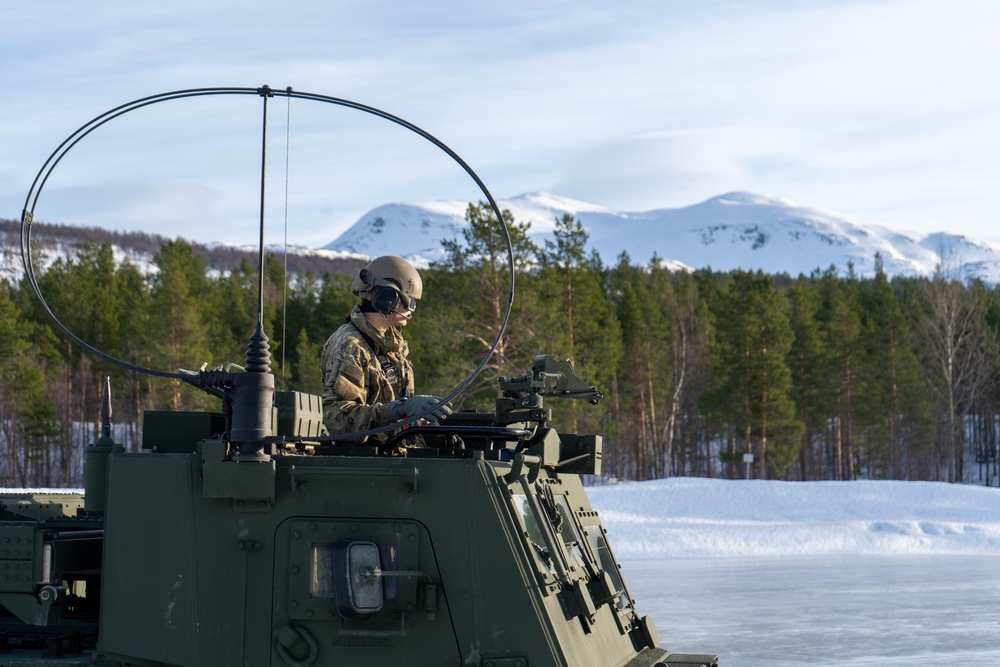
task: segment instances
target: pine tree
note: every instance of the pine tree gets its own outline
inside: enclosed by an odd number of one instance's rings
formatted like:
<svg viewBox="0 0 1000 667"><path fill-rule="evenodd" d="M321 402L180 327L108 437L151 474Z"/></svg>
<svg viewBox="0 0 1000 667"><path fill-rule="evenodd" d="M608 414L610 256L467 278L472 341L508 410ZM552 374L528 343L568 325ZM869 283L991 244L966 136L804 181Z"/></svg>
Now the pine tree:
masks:
<svg viewBox="0 0 1000 667"><path fill-rule="evenodd" d="M998 400L1000 396L1000 361L1000 349L994 347L990 358L987 363L994 372L991 386L986 388L982 395L983 397L978 406L981 437L975 447L975 460L978 466L979 480L984 482L987 486L993 486L993 479L1000 479L1000 444L995 424L1000 420ZM990 338L1000 341L1000 290L995 288L988 291L986 298L986 307L984 313L984 323Z"/></svg>
<svg viewBox="0 0 1000 667"><path fill-rule="evenodd" d="M839 480L855 480L855 442L854 438L856 397L860 390L857 369L862 350L860 337L861 327L858 299L858 282L851 275L846 279L839 279L833 266L822 275L821 282L822 305L819 317L823 334L828 343L830 374L833 384L832 398L835 402L832 418L833 463L832 468L833 478Z"/></svg>
<svg viewBox="0 0 1000 667"><path fill-rule="evenodd" d="M813 441L822 439L821 433L817 438L816 430L821 430L831 406L826 398L831 394L829 364L826 346L820 332L817 316L820 306L820 297L813 280L801 277L789 290L791 305L790 322L794 336L788 362L793 377L792 396L796 404L798 417L804 428L799 457L801 480L813 479Z"/></svg>
<svg viewBox="0 0 1000 667"><path fill-rule="evenodd" d="M735 418L735 424L742 435L745 451L755 454L759 478L767 478L769 474L783 476L797 455L803 426L795 417L791 393L791 375L785 360L791 347L793 336L782 299L774 287L772 278L761 273L735 271L727 282L716 310L716 355L714 367L717 378L714 399L729 404L728 412Z"/></svg>
<svg viewBox="0 0 1000 667"><path fill-rule="evenodd" d="M701 296L697 279L685 270L669 272L673 299L671 330L667 343L670 351L669 409L666 416L663 437L664 445L673 474L712 475L713 453L709 441L702 442L700 426L703 422L696 398L704 392L708 381L709 319L707 306ZM706 450L700 451L703 443Z"/></svg>
<svg viewBox="0 0 1000 667"><path fill-rule="evenodd" d="M208 339L206 349L220 362L243 363L249 339L256 328L258 281L256 268L244 258L238 267L214 280L196 284L193 289L205 289L210 299L208 309L199 309L203 314L203 324ZM198 267L193 263L190 270L197 271ZM272 338L272 331L268 330L267 335Z"/></svg>
<svg viewBox="0 0 1000 667"><path fill-rule="evenodd" d="M76 255L58 259L39 279L39 286L54 314L66 329L93 349L116 358L121 346L118 290L113 253L110 243L87 242ZM60 338L62 353L68 369L56 394L56 408L62 432L58 447L49 452L55 483L67 484L76 476L77 460L86 442L98 438L101 393L105 377L109 375L120 376L117 367L80 347L66 336ZM75 427L90 422L90 430Z"/></svg>
<svg viewBox="0 0 1000 667"><path fill-rule="evenodd" d="M22 487L47 482L31 469L30 462L42 450L53 444L49 436L53 435L54 411L48 401L45 369L49 362L39 354L43 347L36 345L40 331L36 325L24 318L12 296L10 287L4 280L0 285L0 435L5 447L0 463L0 483L7 487Z"/></svg>
<svg viewBox="0 0 1000 667"><path fill-rule="evenodd" d="M314 316L311 320L309 331L310 338L315 341L325 341L338 328L347 321L355 305L359 302L359 298L353 295L351 291L353 276L339 274L333 275L325 274L320 284ZM418 307L422 309L425 304L421 303Z"/></svg>
<svg viewBox="0 0 1000 667"><path fill-rule="evenodd" d="M613 477L625 479L643 479L648 473L651 450L647 402L644 395L642 377L644 338L647 329L640 303L645 299L646 283L642 270L632 265L629 255L623 251L610 275L610 286L623 347L622 360L611 383L612 393L610 400L611 418L605 436L608 443L604 459L606 472Z"/></svg>
<svg viewBox="0 0 1000 667"><path fill-rule="evenodd" d="M292 385L296 390L321 395L322 391L322 382L320 362L320 358L323 342L311 342L307 331L303 329L297 337L295 363L293 367Z"/></svg>
<svg viewBox="0 0 1000 667"><path fill-rule="evenodd" d="M135 266L127 262L118 267L116 275L120 339L119 358L125 362L144 367L150 367L152 360L150 353L152 338L155 334L150 325L150 291L146 280ZM154 379L144 374L127 371L114 371L112 375L112 397L118 417L117 421L126 427L126 444L133 451L138 449L140 419L144 410L150 407L148 385Z"/></svg>
<svg viewBox="0 0 1000 667"><path fill-rule="evenodd" d="M150 311L150 323L156 331L152 353L154 368L171 371L182 369L195 370L205 364L211 368L230 361L242 363L242 359L226 359L220 356L213 358L209 343L210 335L206 312L212 305L204 262L194 254L190 245L181 241L169 241L153 259L158 270L153 278ZM171 409L177 410L215 404L188 388L182 390L180 380L170 380L167 395ZM153 389L159 391L159 383Z"/></svg>
<svg viewBox="0 0 1000 667"><path fill-rule="evenodd" d="M877 254L875 278L861 284L862 327L861 336L863 351L859 367L864 392L861 402L870 477L904 478L904 442L909 442L914 448L919 447L919 440L926 437L926 383L920 372L919 363L914 351L907 319L882 266L881 259Z"/></svg>
<svg viewBox="0 0 1000 667"><path fill-rule="evenodd" d="M488 204L469 204L466 214L467 227L462 230L464 243L454 239L442 240L447 258L433 267L454 274L447 279L436 281L432 302L430 292L426 296L428 311L417 327L427 332L434 341L452 340L449 345L458 352L437 368L437 378L466 378L496 343L485 370L468 389L467 399L496 397L496 376L514 376L526 372L537 349L536 330L539 313L531 277L526 271L538 250L528 236L530 223L516 223L509 210L501 211L511 240L519 298L507 324L506 335L497 340L509 303L509 260L502 229ZM415 356L415 363L420 363L421 356Z"/></svg>
<svg viewBox="0 0 1000 667"><path fill-rule="evenodd" d="M620 334L603 281L603 267L598 256L587 257L586 246L588 235L579 221L567 214L555 222L554 241L546 241L545 249L539 252L538 296L541 307L540 324L546 332L546 348L540 351L571 360L577 375L598 387L609 387L621 357ZM578 432L581 426L578 420L584 415L595 417L597 413L573 401L560 405L559 420L572 432ZM594 419L589 419L587 428L597 428Z"/></svg>
<svg viewBox="0 0 1000 667"><path fill-rule="evenodd" d="M307 272L291 285L286 304L283 308L281 344L279 355L286 359L282 366L291 369L291 373L280 380L279 387L319 393L319 382L314 385L300 383L301 378L319 377L319 351L314 357L304 358L300 356L300 352L311 354L310 346L321 349L324 339L321 333L311 334L312 321L315 317L319 301L320 284L313 273ZM308 340L304 346L301 340L303 336ZM307 370L309 365L316 366L313 371Z"/></svg>

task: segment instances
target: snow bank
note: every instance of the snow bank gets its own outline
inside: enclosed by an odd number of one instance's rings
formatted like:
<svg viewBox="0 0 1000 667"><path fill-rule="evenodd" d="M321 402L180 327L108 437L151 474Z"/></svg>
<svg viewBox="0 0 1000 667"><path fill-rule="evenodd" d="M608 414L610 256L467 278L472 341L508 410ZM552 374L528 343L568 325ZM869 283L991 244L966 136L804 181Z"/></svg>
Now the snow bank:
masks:
<svg viewBox="0 0 1000 667"><path fill-rule="evenodd" d="M588 489L588 494L608 530L612 545L619 559L811 555L1000 554L1000 489L929 482L862 481L852 482L812 482L742 481L694 478L674 478L654 481L626 483Z"/></svg>

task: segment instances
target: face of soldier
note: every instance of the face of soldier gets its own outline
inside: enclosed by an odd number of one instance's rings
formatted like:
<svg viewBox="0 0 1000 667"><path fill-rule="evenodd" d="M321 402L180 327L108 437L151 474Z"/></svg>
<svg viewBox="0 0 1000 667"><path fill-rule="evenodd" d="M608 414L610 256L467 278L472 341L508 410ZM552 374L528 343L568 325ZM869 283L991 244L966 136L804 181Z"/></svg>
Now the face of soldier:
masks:
<svg viewBox="0 0 1000 667"><path fill-rule="evenodd" d="M408 322L412 312L403 305L401 305L398 310L387 315L380 315L387 326L404 327Z"/></svg>
<svg viewBox="0 0 1000 667"><path fill-rule="evenodd" d="M412 315L412 311L401 305L397 311L388 314L368 312L365 315L366 319L377 329L384 334L390 327L405 327Z"/></svg>

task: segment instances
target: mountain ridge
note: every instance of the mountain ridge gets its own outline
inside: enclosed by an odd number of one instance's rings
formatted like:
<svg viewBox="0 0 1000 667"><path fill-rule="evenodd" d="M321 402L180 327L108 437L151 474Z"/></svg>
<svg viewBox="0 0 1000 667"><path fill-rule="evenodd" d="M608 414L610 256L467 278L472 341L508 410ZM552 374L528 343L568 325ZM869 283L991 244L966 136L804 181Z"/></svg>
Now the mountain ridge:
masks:
<svg viewBox="0 0 1000 667"><path fill-rule="evenodd" d="M858 275L874 275L876 252L881 256L884 269L888 275L928 276L940 269L953 277L1000 283L1000 246L963 235L944 232L920 235L856 221L848 217L796 205L792 201L736 190L685 207L623 212L545 192L533 192L497 201L501 209L510 209L517 222L531 222L529 234L537 244L551 237L555 220L568 213L578 219L589 234L589 247L597 251L605 263L613 262L625 251L633 262L648 263L654 255L670 265L727 271L739 268L797 275L834 266L845 273L850 265ZM399 254L422 266L442 258L441 238L461 237L467 201L398 202L374 208L323 249L369 255Z"/></svg>
<svg viewBox="0 0 1000 667"><path fill-rule="evenodd" d="M530 222L529 235L539 246L552 239L556 220L568 213L580 221L589 235L588 248L598 252L605 264L615 263L624 251L632 263L646 264L655 257L670 269L754 270L795 276L835 267L842 275L851 270L861 277L874 276L876 252L881 256L885 272L891 276L930 276L940 269L949 277L1000 284L1000 246L968 236L941 231L923 235L862 223L846 216L800 206L788 200L742 191L729 192L685 207L623 212L538 190L498 201L501 208L510 210L517 222ZM319 249L294 246L287 248L288 268L294 274L351 273L372 257L385 254L402 255L422 268L446 258L441 239L461 238L469 201L443 200L428 202L398 202L383 204L369 211L332 242ZM145 271L154 270L151 259L167 239L150 234L35 223L34 242L50 259L77 253L87 239L112 243L117 258L127 258ZM211 268L228 272L246 258L254 265L257 247L189 242ZM0 276L15 281L20 279L19 224L13 220L0 220ZM269 246L266 251L283 255L287 249Z"/></svg>

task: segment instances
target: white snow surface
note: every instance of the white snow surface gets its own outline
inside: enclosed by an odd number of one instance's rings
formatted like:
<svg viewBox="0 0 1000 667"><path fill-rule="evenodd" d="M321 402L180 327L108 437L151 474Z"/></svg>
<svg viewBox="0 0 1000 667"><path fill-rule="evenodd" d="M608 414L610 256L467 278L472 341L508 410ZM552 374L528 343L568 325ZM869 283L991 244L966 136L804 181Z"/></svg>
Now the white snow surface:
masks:
<svg viewBox="0 0 1000 667"><path fill-rule="evenodd" d="M795 482L690 478L671 478L645 482L632 482L588 488L588 496L607 529L612 547L618 559L637 559L859 555L1000 555L1000 488L932 482L875 481L833 482Z"/></svg>

